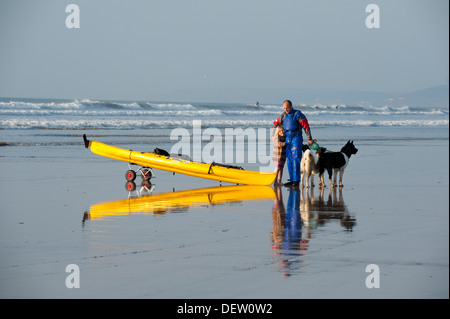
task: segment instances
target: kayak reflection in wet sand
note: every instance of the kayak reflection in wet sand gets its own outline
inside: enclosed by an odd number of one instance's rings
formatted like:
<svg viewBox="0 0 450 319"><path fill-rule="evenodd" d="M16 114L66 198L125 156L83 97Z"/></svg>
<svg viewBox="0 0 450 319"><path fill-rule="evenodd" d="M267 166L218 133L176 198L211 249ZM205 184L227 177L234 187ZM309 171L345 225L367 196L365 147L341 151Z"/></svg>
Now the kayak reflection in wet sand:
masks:
<svg viewBox="0 0 450 319"><path fill-rule="evenodd" d="M150 214L185 211L192 206L205 206L223 203L230 203L238 201L255 200L271 200L275 199L274 190L268 186L234 185L236 186L222 186L179 191L162 193L154 195L151 194L138 197L131 197L119 200L100 203L90 207L89 211L84 214L83 221L99 219L110 216L117 216L135 213Z"/></svg>

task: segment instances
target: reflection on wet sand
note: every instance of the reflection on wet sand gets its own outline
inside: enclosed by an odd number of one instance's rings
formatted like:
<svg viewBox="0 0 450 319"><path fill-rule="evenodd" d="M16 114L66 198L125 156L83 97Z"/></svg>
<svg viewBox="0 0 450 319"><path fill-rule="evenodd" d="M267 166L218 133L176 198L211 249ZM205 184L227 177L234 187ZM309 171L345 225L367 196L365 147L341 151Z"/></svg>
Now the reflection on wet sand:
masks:
<svg viewBox="0 0 450 319"><path fill-rule="evenodd" d="M336 189L330 189L326 201L324 198L324 188L318 188L318 197L314 196L314 188L311 188L309 192L301 190L301 210L302 218L307 225L312 228L316 228L324 225L328 222L334 220L339 220L340 224L345 230L350 231L356 226L356 221L349 213L344 201L342 193L342 188Z"/></svg>
<svg viewBox="0 0 450 319"><path fill-rule="evenodd" d="M300 192L292 189L290 189L286 208L284 205L282 190L279 186L275 188L276 197L274 206L272 210L272 215L273 225L271 234L272 240L272 247L274 256L276 256L282 267L282 272L284 276L290 276L292 268L298 268L301 261L295 258L297 256L302 256L304 252L308 249L308 243L309 235L305 234L302 239L302 219L300 213Z"/></svg>
<svg viewBox="0 0 450 319"><path fill-rule="evenodd" d="M275 195L273 189L268 186L256 186L239 185L235 186L223 186L171 192L157 194L155 195L149 194L141 196L143 193L138 193L139 197L131 197L124 199L97 204L90 207L89 211L84 213L83 221L101 219L110 216L117 216L131 214L157 214L171 212L180 212L188 210L192 206L205 206L249 200L266 200L275 199Z"/></svg>
<svg viewBox="0 0 450 319"><path fill-rule="evenodd" d="M286 207L284 204L282 188L276 186L275 191L276 196L274 205L272 211L272 220L273 224L271 233L272 245L272 250L276 260L280 263L283 276L289 276L293 273L301 271L302 264L306 261L303 257L306 253L309 247L311 236L314 230L332 220L339 220L341 226L347 231L351 231L356 224L356 220L350 215L343 199L342 193L342 189L336 190L337 189L330 190L326 201L324 198L324 188L319 188L317 197L314 195L314 187L306 191L302 190L289 189Z"/></svg>

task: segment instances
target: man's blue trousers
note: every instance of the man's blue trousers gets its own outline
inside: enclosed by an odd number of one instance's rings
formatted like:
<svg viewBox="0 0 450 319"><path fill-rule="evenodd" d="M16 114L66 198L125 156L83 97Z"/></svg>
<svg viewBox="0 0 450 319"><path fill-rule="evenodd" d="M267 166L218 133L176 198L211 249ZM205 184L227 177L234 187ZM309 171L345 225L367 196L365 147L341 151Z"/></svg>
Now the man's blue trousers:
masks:
<svg viewBox="0 0 450 319"><path fill-rule="evenodd" d="M300 165L302 154L302 146L303 140L301 131L295 131L291 132L287 131L286 134L286 162L290 178L290 181L295 182L300 182Z"/></svg>

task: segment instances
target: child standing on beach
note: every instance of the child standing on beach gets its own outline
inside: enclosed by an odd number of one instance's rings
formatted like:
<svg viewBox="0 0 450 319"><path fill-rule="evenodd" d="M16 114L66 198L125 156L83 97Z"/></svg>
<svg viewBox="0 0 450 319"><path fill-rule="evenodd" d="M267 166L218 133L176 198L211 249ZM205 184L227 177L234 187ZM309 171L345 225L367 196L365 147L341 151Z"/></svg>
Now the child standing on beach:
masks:
<svg viewBox="0 0 450 319"><path fill-rule="evenodd" d="M274 145L273 152L273 160L275 164L275 172L277 173L274 185L279 186L282 182L282 177L284 165L286 161L286 153L285 132L283 126L278 118L274 123L274 132L272 137Z"/></svg>

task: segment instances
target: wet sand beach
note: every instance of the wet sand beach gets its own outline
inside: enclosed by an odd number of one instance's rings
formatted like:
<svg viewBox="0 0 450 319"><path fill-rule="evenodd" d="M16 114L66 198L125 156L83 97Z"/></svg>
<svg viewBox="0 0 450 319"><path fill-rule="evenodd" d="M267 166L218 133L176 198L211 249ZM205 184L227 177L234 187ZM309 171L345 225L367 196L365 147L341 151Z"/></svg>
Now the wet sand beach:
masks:
<svg viewBox="0 0 450 319"><path fill-rule="evenodd" d="M94 155L83 147L80 134L68 138L74 142L61 146L5 146L1 148L0 298L220 298L449 298L449 219L448 182L449 144L444 132L444 139L373 139L361 137L354 142L360 151L351 159L344 176L344 188L331 190L329 186L322 190L317 187L298 191L283 188L264 188L255 199L242 193L238 186L222 183L223 187L238 188L222 202L210 191L220 185L216 182L157 170L152 191L142 189L137 179L137 191L129 192L124 187L127 164ZM68 288L66 266L76 264L79 269L79 288ZM372 267L366 272L367 265L377 265L379 272L379 288L368 288L365 282L374 283ZM338 150L346 141L330 140L328 148ZM191 190L200 197L193 199ZM119 206L119 214L113 210Z"/></svg>

